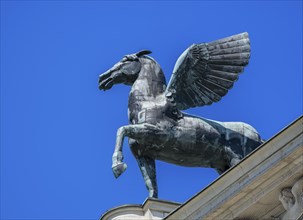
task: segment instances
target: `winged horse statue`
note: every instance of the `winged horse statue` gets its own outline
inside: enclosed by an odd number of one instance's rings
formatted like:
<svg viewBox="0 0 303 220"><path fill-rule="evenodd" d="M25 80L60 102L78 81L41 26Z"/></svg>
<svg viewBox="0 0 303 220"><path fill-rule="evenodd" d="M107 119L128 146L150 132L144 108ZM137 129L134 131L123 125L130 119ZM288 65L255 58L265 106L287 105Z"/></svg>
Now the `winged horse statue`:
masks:
<svg viewBox="0 0 303 220"><path fill-rule="evenodd" d="M190 115L180 111L194 107L208 105L221 100L231 88L249 61L250 55L250 44L248 33L242 33L208 43L193 44L183 52L176 62L170 81L167 86L163 72L159 64L152 57L146 56L152 52L145 50L125 56L111 68L99 76L99 90L109 90L115 84L123 83L131 86L128 104L128 116L130 124L120 127L117 132L116 143L112 159L112 169L116 179L126 170L127 166L123 161L122 149L124 138L128 137L130 148L136 159L143 176L150 197L158 198L158 190L157 186L155 160L159 160L178 165L190 167L205 167L214 168L220 174L236 164L245 156L260 145L262 141L257 131L250 125L240 122L221 122Z"/></svg>

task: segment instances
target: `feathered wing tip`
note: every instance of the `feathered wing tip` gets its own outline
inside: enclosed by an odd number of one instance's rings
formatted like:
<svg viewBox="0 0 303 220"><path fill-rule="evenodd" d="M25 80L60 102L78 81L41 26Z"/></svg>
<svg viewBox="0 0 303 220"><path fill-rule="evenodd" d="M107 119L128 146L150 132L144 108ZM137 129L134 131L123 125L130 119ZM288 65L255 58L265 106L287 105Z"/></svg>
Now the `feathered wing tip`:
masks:
<svg viewBox="0 0 303 220"><path fill-rule="evenodd" d="M218 98L212 99L212 101L216 102L220 100L219 96L223 97L223 96L227 94L228 90L231 89L234 83L238 79L238 75L243 72L245 66L249 63L250 53L250 43L247 32L235 35L205 44L208 51L209 56L208 61L208 68L205 75L204 83L206 87L218 94Z"/></svg>
<svg viewBox="0 0 303 220"><path fill-rule="evenodd" d="M186 109L191 107L207 105L220 101L222 97L226 95L233 86L234 82L238 79L239 73L243 72L245 66L248 64L250 56L250 42L248 37L248 33L242 33L208 43L196 44L189 47L179 58L176 64L173 75L167 87L167 91L177 91L174 95L178 109Z"/></svg>
<svg viewBox="0 0 303 220"><path fill-rule="evenodd" d="M209 64L214 64L222 67L218 67L214 66L210 69L218 70L216 69L223 70L221 69L230 70L234 73L239 73L243 71L243 68L239 68L239 66L242 67L246 66L248 64L250 56L250 44L249 37L247 32L235 35L205 44L209 54ZM225 72L230 72L229 70Z"/></svg>
<svg viewBox="0 0 303 220"><path fill-rule="evenodd" d="M238 34L227 37L220 39L207 43L209 47L210 46L214 46L220 44L222 44L230 42L237 41L245 39L249 39L249 36L247 32L243 32L243 33Z"/></svg>

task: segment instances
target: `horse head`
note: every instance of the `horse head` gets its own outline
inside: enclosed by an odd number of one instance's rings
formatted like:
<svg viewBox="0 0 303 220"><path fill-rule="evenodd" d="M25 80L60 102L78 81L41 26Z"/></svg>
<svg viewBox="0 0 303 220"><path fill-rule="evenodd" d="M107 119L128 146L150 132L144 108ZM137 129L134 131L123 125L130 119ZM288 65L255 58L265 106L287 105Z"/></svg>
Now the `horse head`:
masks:
<svg viewBox="0 0 303 220"><path fill-rule="evenodd" d="M102 90L108 90L115 84L120 84L122 83L128 85L132 85L137 78L139 73L141 69L141 64L139 60L140 55L141 56L146 55L151 53L152 52L147 50L143 50L136 53L124 56L122 59L111 68L104 73L99 76L99 89Z"/></svg>

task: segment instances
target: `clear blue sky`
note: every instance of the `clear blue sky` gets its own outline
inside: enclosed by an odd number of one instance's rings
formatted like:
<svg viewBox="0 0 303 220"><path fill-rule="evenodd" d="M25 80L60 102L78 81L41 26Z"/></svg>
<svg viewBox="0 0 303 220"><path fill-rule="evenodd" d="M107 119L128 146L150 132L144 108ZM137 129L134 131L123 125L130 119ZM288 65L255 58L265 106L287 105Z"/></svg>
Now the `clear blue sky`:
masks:
<svg viewBox="0 0 303 220"><path fill-rule="evenodd" d="M153 50L152 55L160 64L169 80L175 62L184 49L194 43L206 42L246 31L249 32L252 50L250 64L228 95L220 102L207 107L191 109L186 112L208 118L224 121L242 121L253 125L264 139L268 139L302 114L302 1L196 2L171 2L47 1L1 1L1 219L97 219L105 211L116 206L131 203L141 204L148 195L137 164L126 142L124 146L125 161L128 165L128 170L116 181L111 170L111 161L115 140L116 130L121 126L127 124L127 99L130 88L123 85L117 85L105 92L98 90L98 75L108 69L125 55L143 49ZM159 198L182 203L217 178L216 172L210 169L180 167L157 161L159 192Z"/></svg>

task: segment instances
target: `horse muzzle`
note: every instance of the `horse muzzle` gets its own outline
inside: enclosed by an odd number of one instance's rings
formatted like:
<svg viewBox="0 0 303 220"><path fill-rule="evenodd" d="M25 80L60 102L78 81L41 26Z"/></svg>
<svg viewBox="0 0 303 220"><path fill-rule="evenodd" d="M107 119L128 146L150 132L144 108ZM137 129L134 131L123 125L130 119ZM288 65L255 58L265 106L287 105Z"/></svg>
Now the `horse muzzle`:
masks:
<svg viewBox="0 0 303 220"><path fill-rule="evenodd" d="M119 70L112 68L107 71L99 76L99 86L98 86L100 90L104 90L104 91L108 90L115 84L115 80L119 74Z"/></svg>

